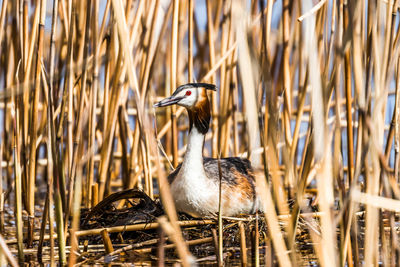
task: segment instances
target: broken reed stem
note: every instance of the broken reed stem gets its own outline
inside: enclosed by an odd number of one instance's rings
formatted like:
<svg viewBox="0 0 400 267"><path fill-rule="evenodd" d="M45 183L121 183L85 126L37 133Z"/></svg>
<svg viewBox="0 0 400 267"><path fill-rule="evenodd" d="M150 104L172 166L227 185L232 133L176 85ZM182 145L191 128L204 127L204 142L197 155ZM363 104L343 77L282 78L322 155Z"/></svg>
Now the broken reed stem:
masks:
<svg viewBox="0 0 400 267"><path fill-rule="evenodd" d="M113 252L114 250L111 239L110 240L109 234L106 229L103 229L100 233L102 237L104 246L105 248L106 253L109 254Z"/></svg>

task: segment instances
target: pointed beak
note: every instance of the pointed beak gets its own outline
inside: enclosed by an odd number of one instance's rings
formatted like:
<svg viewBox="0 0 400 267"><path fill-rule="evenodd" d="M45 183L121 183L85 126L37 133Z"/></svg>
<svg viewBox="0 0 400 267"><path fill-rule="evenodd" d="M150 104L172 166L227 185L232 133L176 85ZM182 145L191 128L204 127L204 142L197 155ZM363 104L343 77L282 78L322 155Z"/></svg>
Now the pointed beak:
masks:
<svg viewBox="0 0 400 267"><path fill-rule="evenodd" d="M162 100L157 103L154 104L153 107L163 107L172 105L177 103L184 97L169 96L171 97L166 98Z"/></svg>

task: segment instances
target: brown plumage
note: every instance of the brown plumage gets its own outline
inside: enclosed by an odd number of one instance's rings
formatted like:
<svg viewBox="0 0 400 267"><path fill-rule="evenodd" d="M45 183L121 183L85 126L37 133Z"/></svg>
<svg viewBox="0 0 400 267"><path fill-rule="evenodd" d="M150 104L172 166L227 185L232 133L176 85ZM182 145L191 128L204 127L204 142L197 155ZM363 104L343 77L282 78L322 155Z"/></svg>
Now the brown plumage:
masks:
<svg viewBox="0 0 400 267"><path fill-rule="evenodd" d="M200 98L194 107L190 108L187 108L190 123L190 127L189 130L190 132L193 126L193 125L203 134L207 133L209 129L209 123L211 118L210 109L210 103L206 94L206 93L204 89Z"/></svg>

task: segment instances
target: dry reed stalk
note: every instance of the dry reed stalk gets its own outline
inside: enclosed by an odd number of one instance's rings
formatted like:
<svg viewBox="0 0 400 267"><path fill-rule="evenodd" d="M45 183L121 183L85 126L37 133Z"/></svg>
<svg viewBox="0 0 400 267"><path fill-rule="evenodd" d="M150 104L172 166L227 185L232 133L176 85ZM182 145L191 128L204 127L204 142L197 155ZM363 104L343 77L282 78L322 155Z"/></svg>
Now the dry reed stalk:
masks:
<svg viewBox="0 0 400 267"><path fill-rule="evenodd" d="M222 265L220 263L219 254L218 237L218 236L217 232L215 228L212 228L211 231L213 244L214 250L215 255L217 264L218 266Z"/></svg>
<svg viewBox="0 0 400 267"><path fill-rule="evenodd" d="M240 235L240 245L241 261L241 265L242 267L246 267L247 265L247 254L246 237L245 228L242 221L237 224L239 225Z"/></svg>
<svg viewBox="0 0 400 267"><path fill-rule="evenodd" d="M61 264L65 264L66 262L65 240L64 227L63 211L62 202L62 197L60 193L61 189L60 187L60 183L56 181L54 201L55 201L55 215L57 230L57 235L59 247L59 260Z"/></svg>
<svg viewBox="0 0 400 267"><path fill-rule="evenodd" d="M206 237L208 238L203 238L192 240L187 241L184 243L188 246L193 246L212 242L212 237ZM133 251L140 254L149 253L150 253L154 250L151 248L144 248L142 249L137 249ZM169 244L164 246L164 249L171 249L176 247L176 245L174 244ZM195 262L193 262L192 265L195 265ZM183 266L183 261L182 264Z"/></svg>
<svg viewBox="0 0 400 267"><path fill-rule="evenodd" d="M76 61L79 65L80 64L87 59L83 58L85 57L85 47L88 45L86 41L86 32L87 22L86 18L87 8L87 1L80 1L79 3L75 3L76 13L76 17L77 21L76 26L77 33L76 54ZM82 76L85 70L83 69L81 74ZM79 102L79 97L78 99L78 104Z"/></svg>
<svg viewBox="0 0 400 267"><path fill-rule="evenodd" d="M153 180L151 164L150 153L150 146L149 142L148 135L146 135L144 145L145 143L144 150L141 151L146 151L145 155L142 157L146 159L146 163L145 163L147 168L144 169L146 177L145 184L145 190L151 199L154 199L153 191Z"/></svg>
<svg viewBox="0 0 400 267"><path fill-rule="evenodd" d="M117 23L119 36L121 40L122 44L122 49L126 57L124 71L126 68L127 72L130 86L134 89L137 96L136 102L138 109L137 108L138 114L137 119L139 123L142 127L148 124L143 124L143 120L142 109L143 105L140 99L139 87L136 75L133 69L134 65L133 66L133 61L130 55L129 51L129 47L130 41L126 40L128 36L128 31L126 21L121 13L122 9L122 5L120 1L115 0L112 2L115 9L113 9ZM102 184L100 184L100 195L103 191ZM131 41L135 40L135 35L132 35ZM104 181L104 175L105 171L103 171L103 179ZM105 170L104 166L102 170ZM148 140L146 136L146 141ZM147 135L145 132L145 136ZM150 177L147 178L150 179Z"/></svg>
<svg viewBox="0 0 400 267"><path fill-rule="evenodd" d="M54 1L51 35L43 35L43 14L39 1L3 1L0 16L0 48L4 55L0 61L0 79L4 84L1 99L3 161L4 201L8 202L13 182L16 202L14 218L20 236L22 208L31 209L33 202L22 193L32 189L32 176L36 179L35 190L40 193L47 185L47 216L51 226L56 221L61 264L65 263L65 230L70 230L68 214L72 196L77 165L83 157L86 161L81 193L84 206L94 206L98 201L95 185L99 185L100 198L122 187L143 189L151 196L158 192L152 178L157 176L164 204L167 208L169 219L183 259L188 256L178 225L172 199L158 156L152 128L152 118L146 107L151 105L153 95L167 95L185 80L194 81L196 74L203 81L217 83L219 95L213 93L213 130L206 136L205 154L217 156L219 147L222 156L253 155L264 149L262 165L267 181L265 204L278 213L265 219L274 230L265 237L274 245L269 263L276 257L281 264L289 262L293 265L305 262L299 243L299 229L305 229L313 242L316 262L326 266L332 257L338 258L337 265L359 266L363 258L367 264L397 262L399 252L395 230L399 180L398 131L398 63L400 32L396 25L399 1L368 1L368 11L366 1L321 1L302 10L303 1L283 1L279 6L273 1L251 1L239 9L236 0L228 1L184 2L140 1L107 0L91 8L90 19L86 14L87 1ZM179 125L184 108L176 108L174 117L163 110L156 142L177 141L172 145L166 144L167 156L175 155L176 165L185 151L185 124ZM308 46L310 39L304 26L311 20L315 21L312 30L316 45ZM240 10L248 25L238 30L236 13ZM52 230L41 226L42 241L53 237ZM31 126L36 108L36 141L32 143ZM358 226L362 219L357 212L365 212L366 231ZM307 201L312 201L317 210L314 218L304 214L312 213ZM45 204L43 194L36 194L40 197L34 200L42 209ZM48 50L48 60L35 57L39 52ZM329 244L339 239L337 253ZM29 155L33 146L37 152L33 162ZM353 189L363 193L354 200ZM252 127L261 122L262 133ZM18 236L20 252L25 245ZM42 50L37 49L40 39L43 43ZM315 87L319 76L321 90ZM39 240L36 232L30 240ZM47 183L42 177L53 177ZM321 231L322 237L315 233L316 228ZM391 114L392 126L387 120ZM381 210L385 204L388 211Z"/></svg>
<svg viewBox="0 0 400 267"><path fill-rule="evenodd" d="M167 218L163 216L162 216L158 218L158 221L163 230L175 244L176 248L177 251L182 261L182 265L185 266L189 266L193 265L194 258L191 256L187 250L186 244L184 244L181 236L180 229L176 229L170 222L168 222ZM210 240L213 238L207 238Z"/></svg>
<svg viewBox="0 0 400 267"><path fill-rule="evenodd" d="M249 155L253 166L257 167L261 165L260 155L252 152L257 148L260 147L260 134L257 116L257 107L255 93L255 84L253 78L257 70L253 70L250 52L247 41L246 32L246 28L244 18L238 13L241 8L241 4L234 0L233 5L234 12L233 16L237 24L235 25L236 29L236 37L238 41L239 56L238 59L239 65L243 66L240 70L240 74L242 81L248 81L242 86L244 87L243 91L246 92L243 96L246 107L246 117L248 125L248 133L250 145L249 146Z"/></svg>
<svg viewBox="0 0 400 267"><path fill-rule="evenodd" d="M1 254L5 254L6 258L7 258L8 262L12 267L16 267L19 266L19 265L8 247L2 235L0 235L0 240Z"/></svg>
<svg viewBox="0 0 400 267"><path fill-rule="evenodd" d="M28 22L28 1L24 1L23 14L23 27L24 31L23 38L23 44L24 56L24 84L27 84L31 78L31 70L33 62L33 57L35 42L38 32L39 15L41 10L38 5L35 10L35 14L33 20L31 35L32 36L28 37L28 29L29 31ZM24 114L22 124L23 134L23 138L22 145L28 147L28 129L29 122L28 118L32 118L29 115L29 92L28 88L24 88L23 103L22 109ZM26 184L28 178L26 173L24 180ZM26 171L28 166L25 166ZM28 158L28 156L25 157Z"/></svg>
<svg viewBox="0 0 400 267"><path fill-rule="evenodd" d="M176 244L178 249L177 250L178 254L183 262L184 265L188 265L192 257L186 246L185 246L180 228L182 222L179 222L178 220L174 203L167 180L163 172L160 167L159 159L157 156L156 165L158 172L158 181L160 188L161 199L165 209L166 213L169 217L170 225L173 227L175 240L174 241ZM153 149L157 147L154 144Z"/></svg>
<svg viewBox="0 0 400 267"><path fill-rule="evenodd" d="M106 229L105 229L103 230L102 230L100 234L101 234L103 241L106 253L109 254L113 252L114 250L112 242Z"/></svg>
<svg viewBox="0 0 400 267"><path fill-rule="evenodd" d="M291 77L289 65L289 0L283 0L283 7L282 24L283 32L282 36L283 38L283 60L282 58L283 85L284 105L283 120L286 142L289 148L292 146L292 137L290 128L291 112ZM291 185L294 181L289 181Z"/></svg>
<svg viewBox="0 0 400 267"><path fill-rule="evenodd" d="M89 37L89 33L91 22L91 2L92 1L88 0L86 8L84 39L83 59L82 72L80 79L81 83L78 101L79 101L79 106L76 118L76 122L74 131L75 133L74 138L74 142L71 167L70 171L68 195L68 199L66 211L66 219L71 212L70 210L74 193L75 174L78 163L78 153L79 147L84 142L81 142L81 137L83 130L84 102L86 94L86 90L88 71L88 66L89 44L90 46ZM92 149L92 145L89 140L90 149ZM82 1L82 7L84 2ZM80 14L81 16L84 14ZM89 170L90 173L90 167Z"/></svg>
<svg viewBox="0 0 400 267"><path fill-rule="evenodd" d="M128 168L129 163L128 156L128 144L129 140L127 135L128 131L128 127L129 127L124 119L124 113L126 113L125 107L121 106L119 110L118 117L118 121L120 128L119 135L120 133L120 142L122 153L122 163L121 161L122 169L122 177L124 178L128 178L129 176L129 172ZM123 179L123 183L127 185L127 179Z"/></svg>
<svg viewBox="0 0 400 267"><path fill-rule="evenodd" d="M157 25L159 17L158 17L160 6L160 0L157 0L155 3L151 24L150 31L146 35L143 46L145 51L143 60L144 64L142 64L143 68L143 72L141 76L142 83L141 86L141 98L143 102L147 94L146 93L150 90L147 90L148 88L149 79L151 78L151 70L154 60L156 49L158 45L158 40L154 37L156 37L155 29Z"/></svg>
<svg viewBox="0 0 400 267"><path fill-rule="evenodd" d="M253 246L253 254L254 260L253 265L257 267L260 266L260 261L259 242L259 232L258 217L258 213L256 213L255 226L253 238L252 242Z"/></svg>
<svg viewBox="0 0 400 267"><path fill-rule="evenodd" d="M398 184L400 182L399 177L399 172L400 160L399 156L400 146L400 95L399 89L400 85L400 59L398 59L397 66L396 85L395 106L395 121L394 119L395 125L395 131L394 137L395 135L394 144L395 151L394 170L394 174L395 180Z"/></svg>
<svg viewBox="0 0 400 267"><path fill-rule="evenodd" d="M49 200L48 213L49 221L50 249L50 266L55 266L55 262L54 260L55 254L54 249L55 245L53 235L54 237L54 211L53 206L54 208L53 190L53 186L54 186L52 178L49 178L48 187ZM53 174L53 170L51 165L48 172L49 176ZM63 257L62 253L60 259Z"/></svg>
<svg viewBox="0 0 400 267"><path fill-rule="evenodd" d="M236 125L237 121L238 108L237 107L239 103L237 98L238 90L237 69L236 65L237 51L236 49L231 56L229 62L230 66L228 74L230 79L226 83L226 87L229 92L228 106L234 107L228 111L229 117L228 117L226 134L227 138L224 145L224 151L225 156L229 156L229 152L231 151L235 154L239 153L238 152L238 140L237 129ZM230 31L229 46L233 42L234 36L233 27L233 23L231 23L230 27Z"/></svg>
<svg viewBox="0 0 400 267"><path fill-rule="evenodd" d="M157 241L157 248L158 266L161 267L165 266L165 247L164 249L165 243L165 236L164 232L161 227L158 230L158 235L159 237Z"/></svg>
<svg viewBox="0 0 400 267"><path fill-rule="evenodd" d="M314 149L317 171L317 186L319 195L319 209L325 213L321 218L321 230L322 237L319 244L317 244L317 254L320 253L321 266L329 266L335 264L335 254L333 228L331 224L332 220L330 211L334 204L332 182L331 158L330 153L330 147L324 147L325 142L329 142L326 126L323 122L325 117L322 94L322 86L319 74L314 75L310 75L310 83L312 87L312 103L314 111L313 113L314 139ZM310 16L302 23L305 23L306 46L305 51L305 56L309 61L309 72L313 71L311 67L320 66L316 56L317 44L314 34L314 30L316 26L316 21L314 16ZM303 3L303 9L306 10L310 9L311 1Z"/></svg>
<svg viewBox="0 0 400 267"><path fill-rule="evenodd" d="M265 212L270 215L265 217L266 222L269 227L269 233L273 242L274 248L275 246L275 251L278 251L277 255L279 262L281 266L292 266L288 256L286 252L287 252L286 246L278 222L276 212L273 208L274 207L273 202L272 196L269 187L267 183L261 179L257 179L258 186L262 189L261 194L262 192L262 202L264 206L263 208Z"/></svg>
<svg viewBox="0 0 400 267"><path fill-rule="evenodd" d="M351 86L352 80L351 76L350 55L349 49L345 54L345 85L346 101L346 105L347 139L347 143L348 151L347 155L348 159L348 166L350 166L348 173L349 179L350 184L353 180L353 170L354 156L353 146L354 148L353 141L353 135L352 112L352 90ZM344 24L345 28L347 24L345 20Z"/></svg>
<svg viewBox="0 0 400 267"><path fill-rule="evenodd" d="M35 197L34 195L35 191L36 169L36 150L38 123L38 106L40 94L41 78L41 61L43 53L44 26L45 22L46 8L46 0L42 0L40 3L40 20L38 26L38 48L36 57L36 64L35 85L34 94L31 112L31 122L29 136L30 134L29 161L29 173L27 186L28 186L27 196L28 200L28 204L27 209L29 214L28 227L28 237L27 246L30 247L32 246L34 230L34 216L35 218L34 209Z"/></svg>
<svg viewBox="0 0 400 267"><path fill-rule="evenodd" d="M94 48L93 61L92 81L93 83L92 89L90 92L90 106L89 129L88 150L93 156L90 157L88 162L87 169L88 169L86 181L86 206L90 208L92 195L91 194L91 188L93 184L94 178L94 166L95 142L96 120L97 97L98 93L99 77L99 50L100 48L98 36L98 22L99 4L97 0L94 3L92 19L91 23L92 27L92 47ZM92 7L88 2L88 10ZM106 12L104 16L105 18L107 13ZM89 17L86 22L88 23ZM89 28L86 29L89 30Z"/></svg>
<svg viewBox="0 0 400 267"><path fill-rule="evenodd" d="M0 145L0 234L4 234L4 201L3 182L3 169L2 165L3 159L4 145L2 142Z"/></svg>
<svg viewBox="0 0 400 267"><path fill-rule="evenodd" d="M99 176L99 200L101 200L105 197L105 193L107 178L107 174L109 165L111 158L111 151L116 125L116 120L118 112L119 104L119 100L122 94L122 91L127 90L127 86L120 88L122 81L125 77L126 68L118 68L118 73L116 73L114 82L112 88L110 103L110 111L108 119L106 123L107 125L107 130L105 133L105 139L102 146L101 152L101 156ZM120 49L118 56L117 66L122 67L122 52Z"/></svg>
<svg viewBox="0 0 400 267"><path fill-rule="evenodd" d="M73 111L73 100L74 92L73 94L74 80L73 58L75 51L73 45L73 40L75 37L76 12L74 7L72 5L72 1L68 1L68 13L71 23L69 29L68 35L67 62L68 66L66 76L68 82L64 82L64 95L68 96L68 100L63 101L63 103L67 103L68 106L64 104L64 108L67 108L67 151L66 149L67 157L67 175L64 176L71 179L72 175L73 143L73 120L74 116ZM67 197L64 189L66 188L65 181L67 179L60 179L60 188L62 202L64 211L66 210L67 202ZM62 126L60 121L60 128L59 132L61 132Z"/></svg>
<svg viewBox="0 0 400 267"><path fill-rule="evenodd" d="M388 4L386 12L386 25L389 25L385 30L384 58L383 66L385 71L383 75L384 79L385 88L387 87L390 81L389 77L393 77L395 61L391 59L394 55L396 58L398 54L398 50L393 49L393 43L395 23L396 16L398 4L398 0L393 2L394 5ZM392 145L392 141L394 134L394 129L395 109L393 112L392 121L390 127L389 133L387 137L386 146L385 152L386 158L389 158ZM386 93L386 99L387 97L387 92Z"/></svg>
<svg viewBox="0 0 400 267"><path fill-rule="evenodd" d="M210 69L212 69L214 65L215 61L214 30L214 25L212 22L211 5L212 1L206 0L207 16L207 38L209 49L209 59ZM214 118L211 125L211 129L213 134L212 147L212 157L218 157L218 120L216 114L218 114L218 107L216 98L212 94L211 99L211 114L214 115ZM214 72L210 77L210 83L215 83L216 80ZM204 77L203 80L207 80Z"/></svg>
<svg viewBox="0 0 400 267"><path fill-rule="evenodd" d="M98 196L98 183L96 183L92 185L91 190L92 192L91 197L92 195L91 202L91 206L93 207L97 205L99 201Z"/></svg>
<svg viewBox="0 0 400 267"><path fill-rule="evenodd" d="M229 139L229 135L226 135L228 126L228 120L229 116L228 109L229 90L227 90L227 86L228 74L226 67L226 62L224 61L220 69L220 86L219 90L220 100L220 107L218 115L218 133L214 133L214 135L218 135L218 151L222 152L222 157L228 156L226 150ZM227 18L222 22L221 29L222 30L221 37L221 46L220 50L221 54L224 54L228 45L229 24L231 24L231 20L227 13L229 12L229 8L227 2L225 3L224 8L223 16ZM214 47L214 39L213 33L215 29L210 22L212 21L211 14L211 10L209 6L209 0L208 3L208 13L207 11L209 34L209 38L213 38L208 42L212 42L212 47L210 46L210 65L211 69L215 63L215 51L211 57L211 52ZM215 81L215 75L213 75L213 84Z"/></svg>
<svg viewBox="0 0 400 267"><path fill-rule="evenodd" d="M239 99L238 94L239 90L238 85L238 80L236 75L233 75L232 80L234 87L232 94L233 99L232 101L232 105L234 106L232 118L233 128L232 133L233 131L233 150L235 154L235 155L239 154L239 136L238 121L239 109L238 111ZM237 49L236 49L233 54L231 64L233 64L235 59L237 58ZM234 67L232 71L232 72L237 73L237 67Z"/></svg>
<svg viewBox="0 0 400 267"><path fill-rule="evenodd" d="M219 189L218 210L218 244L217 248L218 253L217 258L218 266L222 266L224 265L223 252L223 225L221 209L222 209L222 171L221 166L220 155L219 153L218 160L218 164L219 184Z"/></svg>
<svg viewBox="0 0 400 267"><path fill-rule="evenodd" d="M189 0L188 11L188 26L189 30L188 31L188 80L189 82L193 82L194 75L193 68L193 35L194 27L193 29L194 11L195 1L193 0ZM0 37L1 39L1 34Z"/></svg>
<svg viewBox="0 0 400 267"><path fill-rule="evenodd" d="M345 203L345 196L346 188L344 178L344 171L342 171L343 163L341 152L341 125L340 121L341 115L341 107L340 103L341 95L340 86L343 60L343 56L335 56L336 69L334 74L335 92L335 108L336 118L335 122L333 162L333 175L337 180L338 186L340 190L340 197L341 205L347 206ZM340 223L341 237L340 242L340 263L342 267L345 264L347 255L351 255L352 247L351 245L350 232L353 216L348 216L352 213L346 209L343 219ZM346 116L348 124L347 129L348 146L351 151L351 156L348 152L348 166L353 166L348 169L348 178L349 182L353 180L354 165L353 156L353 136L352 127L350 127L352 119L351 107L352 103L349 99L351 99L351 92L348 91L348 78L347 67L345 68L346 90ZM343 16L339 16L337 29L332 29L332 33L336 33L335 42L335 47L339 50L343 42L342 37L344 30L344 23ZM334 4L334 8L339 14L343 14L342 5L337 8ZM353 266L353 260L351 256L349 256L347 261L349 266ZM347 65L348 62L348 52L345 56ZM350 203L350 207L354 207Z"/></svg>
<svg viewBox="0 0 400 267"><path fill-rule="evenodd" d="M221 9L223 8L223 5L225 1L219 0L218 1L216 4L217 6L213 8L215 11L215 16L214 21L211 21L214 26L214 32L217 32L220 27L220 23L222 20L220 18Z"/></svg>
<svg viewBox="0 0 400 267"><path fill-rule="evenodd" d="M100 234L103 229L105 229L110 233L112 233L124 231L141 231L146 230L155 229L159 227L159 223L145 223L141 224L129 225L124 226L120 226L104 228L85 230L81 230L74 233L78 237L90 235L96 235ZM212 220L195 220L193 221L181 221L177 222L179 226L185 227L202 225L213 224L216 222Z"/></svg>
<svg viewBox="0 0 400 267"><path fill-rule="evenodd" d="M389 210L396 212L400 212L400 200L398 200L372 195L368 193L363 193L358 191L354 189L352 192L352 199L355 201L360 203L369 205L373 207L382 209Z"/></svg>
<svg viewBox="0 0 400 267"><path fill-rule="evenodd" d="M76 251L77 253L79 243L76 237L76 233L79 229L80 217L80 211L82 196L82 175L83 164L81 163L77 166L75 182L74 196L71 208L72 217L71 228L70 227L71 246L68 264L68 266L74 266L76 259Z"/></svg>
<svg viewBox="0 0 400 267"><path fill-rule="evenodd" d="M370 145L368 149L370 164L365 159L366 175L366 193L373 195L379 195L380 173L380 168L378 152L382 146L383 136L383 113L382 115L383 102L381 97L384 93L382 72L380 56L377 50L377 41L376 30L372 28L372 55L374 58L374 68L380 68L375 70L375 74L378 80L375 83L375 95L374 100L376 103L372 112L371 113L371 123L373 124L368 126L370 133ZM366 205L366 217L365 221L366 225L365 234L365 260L366 264L377 264L379 256L379 250L378 245L379 235L378 231L379 227L378 220L379 222L378 210L370 205ZM361 11L358 13L354 12L356 17L360 17ZM372 166L372 171L367 167Z"/></svg>
<svg viewBox="0 0 400 267"><path fill-rule="evenodd" d="M129 46L133 48L134 44L137 40L136 40L138 33L138 29L141 21L142 15L144 11L144 6L145 2L141 1L139 2L138 3L138 7L134 9L136 9L137 10L135 16L134 23L133 21L133 26L131 27L130 40Z"/></svg>
<svg viewBox="0 0 400 267"><path fill-rule="evenodd" d="M170 69L171 67L170 78L170 94L172 94L176 87L177 66L177 46L178 24L179 0L173 0L173 10L171 38L171 63ZM173 166L177 168L178 162L178 137L176 117L176 106L172 104L171 109L171 118L172 146Z"/></svg>
<svg viewBox="0 0 400 267"><path fill-rule="evenodd" d="M146 75L150 77L146 77L146 84L148 84L149 80L152 76L151 74L153 73L155 66L156 56L156 52L159 51L163 40L162 38L165 34L168 25L168 21L172 13L173 9L173 5L172 2L169 6L167 13L165 13L164 18L163 25L161 29L158 33L158 38L157 42L152 42L152 51L151 56L146 63L146 67L150 66L149 67L146 71ZM152 31L156 32L156 29L160 22L160 17L153 16L154 19L152 23ZM142 86L143 87L142 92L143 102L144 100L146 95L149 91L150 90L144 90L149 88L148 87ZM159 4L157 6L157 11L160 9ZM152 36L155 38L156 34L150 36ZM178 116L179 110L177 113L177 117L179 117L179 114ZM156 44L154 48L154 43L156 43Z"/></svg>
<svg viewBox="0 0 400 267"><path fill-rule="evenodd" d="M149 245L153 245L158 243L157 242L160 240L156 239L152 239L129 245L123 247L115 250L107 255L105 256L112 256L138 248ZM100 262L104 260L104 257L103 257L99 259Z"/></svg>
<svg viewBox="0 0 400 267"><path fill-rule="evenodd" d="M4 34L4 27L6 15L7 8L8 4L8 0L4 0L2 3L2 5L0 15L0 43L2 43ZM1 52L1 48L0 46L0 50Z"/></svg>
<svg viewBox="0 0 400 267"><path fill-rule="evenodd" d="M48 188L47 192L44 206L43 211L41 222L40 232L40 236L39 241L37 253L38 261L42 263L42 258L43 246L44 236L46 228L47 221L48 217L49 205L49 194L50 190ZM49 161L48 168L52 168L52 163L50 162ZM49 176L48 179L51 179Z"/></svg>
<svg viewBox="0 0 400 267"><path fill-rule="evenodd" d="M52 24L51 34L50 41L50 62L49 87L47 91L48 106L47 113L47 156L48 162L47 167L48 185L47 183L48 204L49 232L51 237L50 240L50 252L51 266L54 266L54 241L53 237L54 229L54 217L53 204L54 206L53 193L54 186L53 181L53 174L58 180L58 173L57 171L59 164L58 156L56 146L56 142L54 120L54 102L53 97L56 96L54 85L55 59L55 38L57 26L58 1L54 1L53 5ZM62 255L60 253L60 259L62 259ZM53 165L53 159L56 162ZM44 73L42 69L42 73L44 77Z"/></svg>
<svg viewBox="0 0 400 267"><path fill-rule="evenodd" d="M24 260L23 245L23 232L22 209L22 182L20 160L19 149L18 149L20 145L18 135L17 137L18 132L17 130L18 128L15 116L16 113L15 108L12 110L13 124L13 133L14 139L13 141L14 145L13 149L14 151L15 185L15 199L14 214L16 222L16 229L18 252L18 261L21 265Z"/></svg>

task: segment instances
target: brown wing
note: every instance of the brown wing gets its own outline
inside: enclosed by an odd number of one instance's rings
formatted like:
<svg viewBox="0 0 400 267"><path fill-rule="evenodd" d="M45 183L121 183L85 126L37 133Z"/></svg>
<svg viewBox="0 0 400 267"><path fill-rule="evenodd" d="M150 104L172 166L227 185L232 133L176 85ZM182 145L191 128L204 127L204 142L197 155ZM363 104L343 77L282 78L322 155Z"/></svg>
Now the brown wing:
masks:
<svg viewBox="0 0 400 267"><path fill-rule="evenodd" d="M229 157L227 158L221 158L222 182L223 183L229 186L238 186L243 187L242 189L250 193L254 193L255 188L255 184L254 171L249 160L237 157ZM203 162L205 171L208 178L215 180L215 183L219 181L218 159L212 158L204 158ZM173 172L168 175L168 181L171 185L180 170L182 164L179 164L177 168Z"/></svg>

